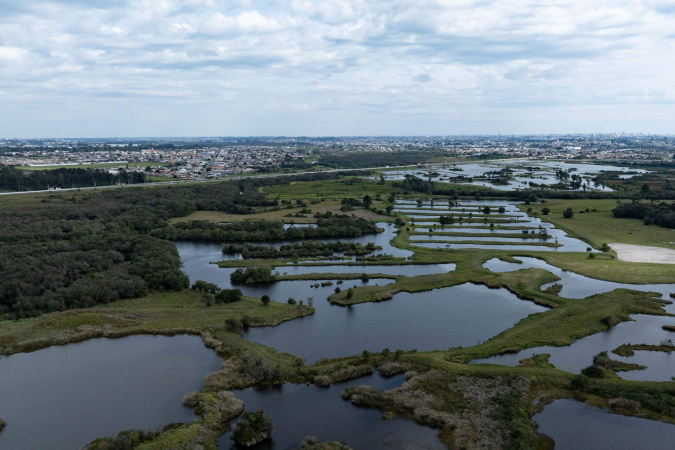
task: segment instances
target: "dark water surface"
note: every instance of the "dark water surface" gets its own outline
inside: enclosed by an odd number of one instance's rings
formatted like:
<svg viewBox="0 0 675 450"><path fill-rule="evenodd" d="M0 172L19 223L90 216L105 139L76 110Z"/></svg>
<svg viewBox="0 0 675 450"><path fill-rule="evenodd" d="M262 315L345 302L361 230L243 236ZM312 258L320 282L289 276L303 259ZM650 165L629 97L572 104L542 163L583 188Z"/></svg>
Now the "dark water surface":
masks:
<svg viewBox="0 0 675 450"><path fill-rule="evenodd" d="M256 445L253 449L292 449L299 448L301 441L307 436L316 436L322 441L341 441L355 450L364 449L392 448L397 449L440 449L445 448L438 440L436 430L418 425L411 420L400 418L384 420L380 411L372 409L357 407L340 397L347 386L368 385L382 391L399 387L403 382L403 374L387 378L375 373L367 376L323 388L301 384L286 384L282 386L264 387L253 387L232 392L244 402L246 411L256 411L262 409L272 420L275 428L272 434L272 440ZM219 449L235 448L230 438L231 433L225 433L219 441Z"/></svg>
<svg viewBox="0 0 675 450"><path fill-rule="evenodd" d="M182 405L182 397L187 393L201 389L202 381L206 375L221 368L222 361L213 351L206 348L200 338L195 336L152 336L141 335L117 339L94 339L79 343L52 347L31 353L14 355L0 358L0 415L8 424L0 434L0 446L3 450L26 449L78 449L95 439L133 428L146 429L150 428L161 429L170 423L193 421L196 417L192 410Z"/></svg>
<svg viewBox="0 0 675 450"><path fill-rule="evenodd" d="M283 323L275 327L263 327L251 328L243 334L248 339L293 354L300 355L313 363L323 357L338 357L359 354L365 349L376 353L384 348L410 350L427 350L446 349L452 346L470 346L475 345L511 327L527 315L547 310L531 302L519 299L505 289L489 289L484 286L467 283L461 285L412 294L404 292L396 294L393 299L379 303L366 303L345 307L332 305L325 301L314 301L315 314ZM354 284L345 282L343 289Z"/></svg>
<svg viewBox="0 0 675 450"><path fill-rule="evenodd" d="M640 418L619 415L570 399L560 399L545 407L543 411L533 416L533 420L539 425L538 431L552 438L555 442L555 450L600 450L604 449L623 450L645 449L656 450L674 449L675 444L675 425Z"/></svg>

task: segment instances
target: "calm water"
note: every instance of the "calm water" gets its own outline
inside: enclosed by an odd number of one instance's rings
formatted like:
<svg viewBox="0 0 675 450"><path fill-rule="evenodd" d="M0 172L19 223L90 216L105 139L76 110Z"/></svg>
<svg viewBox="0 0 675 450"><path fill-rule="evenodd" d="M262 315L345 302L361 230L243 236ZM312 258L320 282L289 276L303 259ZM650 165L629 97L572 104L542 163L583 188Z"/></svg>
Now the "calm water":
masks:
<svg viewBox="0 0 675 450"><path fill-rule="evenodd" d="M182 405L182 397L187 393L201 389L202 381L207 374L219 369L223 361L214 352L206 348L198 336L133 336L119 339L94 339L79 343L52 347L31 353L0 358L0 415L8 424L0 434L0 449L70 449L81 448L92 440L132 428L161 429L168 424L176 422L189 422L196 418L192 410Z"/></svg>
<svg viewBox="0 0 675 450"><path fill-rule="evenodd" d="M282 449L297 448L305 436L316 436L322 441L340 441L355 449L397 448L402 449L440 449L445 448L437 439L437 431L426 427L420 426L407 419L399 418L384 420L380 411L366 408L358 408L340 397L346 387L357 385L368 385L380 390L390 390L403 384L403 374L387 379L376 373L371 375L322 388L312 385L286 384L282 386L264 387L253 387L233 392L235 396L245 402L245 411L256 411L262 409L272 420L275 427L272 436L272 440L260 444L254 449ZM235 448L230 438L231 433L227 433L219 440L219 448L225 449Z"/></svg>
<svg viewBox="0 0 675 450"><path fill-rule="evenodd" d="M341 357L360 353L365 349L376 353L384 348L409 350L413 349L424 350L446 349L452 346L470 346L475 345L509 328L526 316L547 309L533 303L519 299L505 289L490 290L486 286L467 284L412 294L403 292L395 295L392 300L379 303L367 303L344 307L334 306L325 301L315 301L316 314L283 323L276 327L251 328L243 335L248 339L293 354L298 354L313 362L325 357ZM345 282L341 289L351 286L355 283Z"/></svg>
<svg viewBox="0 0 675 450"><path fill-rule="evenodd" d="M675 426L665 423L657 422L640 418L619 415L570 399L560 399L546 406L542 412L535 415L533 419L539 426L539 432L549 436L555 441L555 450L596 450L603 449L626 450L641 449L660 450L672 449L675 442Z"/></svg>
<svg viewBox="0 0 675 450"><path fill-rule="evenodd" d="M584 368L593 364L593 356L603 351L607 351L612 359L625 362L641 364L647 366L646 370L623 372L617 373L620 377L625 379L659 381L670 381L675 374L675 355L662 352L640 351L633 357L622 357L610 352L622 344L658 344L663 340L673 338L673 332L664 331L661 327L666 324L675 325L675 318L671 317L644 315L632 315L633 321L620 323L606 331L580 339L568 346L559 347L545 346L527 349L521 351L517 353L494 356L486 359L472 361L472 363L486 363L513 366L517 365L520 360L530 357L534 354L547 353L551 355L549 362L555 365L559 369L574 373L578 373Z"/></svg>
<svg viewBox="0 0 675 450"><path fill-rule="evenodd" d="M415 220L415 228L417 232L424 231L438 232L445 231L453 232L478 233L492 232L497 233L511 233L512 237L480 237L454 236L427 234L411 236L410 243L418 247L460 249L466 248L511 250L542 251L587 252L588 244L578 239L571 238L562 230L555 228L552 224L537 217L531 217L527 213L520 211L514 202L480 200L482 201L462 201L459 208L466 208L467 212L460 212L461 216L457 216L454 212L458 207L444 210L440 207L410 209L410 205L398 205L402 211L413 211L407 215ZM455 214L455 225L465 224L464 228L434 228L438 223L440 214ZM468 219L468 212L476 208L480 209L485 206L489 206L494 212L489 215L474 214L473 219L488 218L488 223L461 222ZM550 247L539 245L521 245L542 240L534 237L539 229L545 229L550 237L545 242L561 244L561 247ZM514 230L500 229L500 227L514 227L522 226L535 231L535 235L529 234L527 239L522 233L517 237L518 231ZM491 244L464 244L465 241L485 241ZM505 213L501 214L494 211L500 207L505 207ZM489 224L493 220L497 221L492 229ZM437 242L420 243L425 240Z"/></svg>

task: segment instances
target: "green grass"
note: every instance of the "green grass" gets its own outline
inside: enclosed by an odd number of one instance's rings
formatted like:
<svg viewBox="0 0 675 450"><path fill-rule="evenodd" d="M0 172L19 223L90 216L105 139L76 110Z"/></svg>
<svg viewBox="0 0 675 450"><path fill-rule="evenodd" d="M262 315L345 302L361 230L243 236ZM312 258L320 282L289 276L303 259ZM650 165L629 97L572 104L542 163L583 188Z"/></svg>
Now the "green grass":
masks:
<svg viewBox="0 0 675 450"><path fill-rule="evenodd" d="M540 205L519 205L521 210L526 211L528 207L533 207L536 212L545 207L550 208L551 213L545 216L541 215L539 217L566 231L569 236L579 238L598 248L604 243L619 243L636 245L653 246L675 249L675 234L675 230L659 227L655 225L646 226L640 219L614 218L611 211L616 205L616 200L560 200L554 199ZM569 219L562 218L562 212L568 208L573 208L574 216ZM597 212L579 212L587 208L597 210Z"/></svg>
<svg viewBox="0 0 675 450"><path fill-rule="evenodd" d="M276 325L284 321L313 313L313 309L306 306L284 304L273 302L266 306L257 299L245 297L238 302L230 304L216 304L208 308L203 301L201 295L191 291L152 294L142 298L118 301L108 305L85 309L53 313L35 318L0 322L0 347L7 354L38 349L52 345L78 341L94 337L116 337L137 334L173 334L186 332L196 334L205 331L217 333L224 329L225 319L249 316L254 326Z"/></svg>

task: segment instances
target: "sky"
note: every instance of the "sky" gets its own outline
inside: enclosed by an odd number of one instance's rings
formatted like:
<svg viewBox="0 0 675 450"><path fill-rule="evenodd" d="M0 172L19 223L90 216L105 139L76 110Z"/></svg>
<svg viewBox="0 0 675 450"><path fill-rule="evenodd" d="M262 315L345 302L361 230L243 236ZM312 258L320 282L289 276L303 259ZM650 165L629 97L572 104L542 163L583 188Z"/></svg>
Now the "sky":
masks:
<svg viewBox="0 0 675 450"><path fill-rule="evenodd" d="M0 0L0 138L179 136L255 136L521 134L617 132L675 133L675 0L498 0L297 0L275 1L237 0Z"/></svg>

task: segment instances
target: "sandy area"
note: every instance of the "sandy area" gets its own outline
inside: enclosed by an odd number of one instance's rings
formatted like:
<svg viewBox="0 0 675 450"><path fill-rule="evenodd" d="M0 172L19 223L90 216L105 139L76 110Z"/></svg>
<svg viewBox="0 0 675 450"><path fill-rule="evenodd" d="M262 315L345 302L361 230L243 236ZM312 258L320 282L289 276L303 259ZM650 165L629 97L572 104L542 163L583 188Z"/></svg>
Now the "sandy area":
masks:
<svg viewBox="0 0 675 450"><path fill-rule="evenodd" d="M617 254L619 260L627 262L638 262L664 264L675 264L675 250L657 247L643 246L615 243L608 244Z"/></svg>

